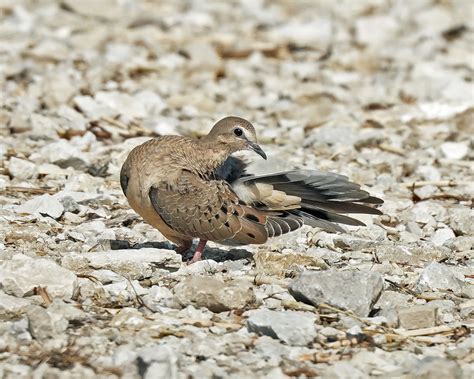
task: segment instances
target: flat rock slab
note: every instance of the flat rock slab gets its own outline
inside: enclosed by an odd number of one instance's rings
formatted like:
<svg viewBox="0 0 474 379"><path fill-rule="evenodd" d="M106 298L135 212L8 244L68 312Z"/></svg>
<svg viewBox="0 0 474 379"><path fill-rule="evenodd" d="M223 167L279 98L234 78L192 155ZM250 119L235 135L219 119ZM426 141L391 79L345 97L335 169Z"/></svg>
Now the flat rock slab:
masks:
<svg viewBox="0 0 474 379"><path fill-rule="evenodd" d="M33 295L35 287L45 287L49 295L54 298L56 297L60 298L69 299L72 297L76 283L77 276L70 271L60 266L53 261L48 259L39 258L37 259L20 259L0 262L0 287L7 293L14 296L21 297Z"/></svg>
<svg viewBox="0 0 474 379"><path fill-rule="evenodd" d="M305 312L287 311L277 311L265 309L260 309L248 312L249 316L247 323L247 329L252 332L262 335L266 335L284 342L290 345L295 345L304 346L313 341L317 334L315 327L315 323L317 316L313 314Z"/></svg>
<svg viewBox="0 0 474 379"><path fill-rule="evenodd" d="M464 283L462 279L463 275L456 271L456 267L434 262L433 262L424 268L416 283L415 290L420 293L424 291L435 291L439 290L444 291L452 291L457 294L462 292Z"/></svg>
<svg viewBox="0 0 474 379"><path fill-rule="evenodd" d="M16 318L23 314L31 304L27 299L20 298L6 294L2 291L0 291L0 320L7 320Z"/></svg>
<svg viewBox="0 0 474 379"><path fill-rule="evenodd" d="M174 298L181 306L186 306L191 304L198 307L203 307L215 312L221 312L233 309L241 309L252 303L256 300L252 285L248 282L240 280L233 280L226 282L217 278L207 277L188 277L177 285L174 289Z"/></svg>
<svg viewBox="0 0 474 379"><path fill-rule="evenodd" d="M60 312L52 312L40 306L37 306L29 310L28 315L28 324L30 333L35 339L40 340L51 338L53 338L67 329L68 325L68 321Z"/></svg>
<svg viewBox="0 0 474 379"><path fill-rule="evenodd" d="M346 271L342 272L332 271L326 271L322 272L304 272L290 284L289 291L293 296L297 300L312 304L316 306L321 303L325 303L339 308L352 311L359 316L364 317L368 316L373 305L377 300L381 293L383 288L383 280L380 274L375 272L366 272Z"/></svg>
<svg viewBox="0 0 474 379"><path fill-rule="evenodd" d="M90 263L94 268L106 268L106 266L113 265L118 263L129 262L154 263L158 265L180 265L182 260L180 255L173 250L149 248L144 248L140 249L128 249L114 250L99 252L88 253L83 255Z"/></svg>
<svg viewBox="0 0 474 379"><path fill-rule="evenodd" d="M398 314L400 327L408 330L412 329L416 329L434 327L436 324L436 308L424 305L416 305L411 307L398 310Z"/></svg>
<svg viewBox="0 0 474 379"><path fill-rule="evenodd" d="M256 268L258 272L263 272L270 275L276 275L280 277L285 277L286 274L296 271L302 271L301 268L306 267L318 267L324 269L328 268L327 264L319 257L313 255L294 252L294 251L282 253L277 253L273 251L259 250L253 256L255 262Z"/></svg>
<svg viewBox="0 0 474 379"><path fill-rule="evenodd" d="M449 256L449 249L438 246L434 246L430 244L423 244L423 246L418 246L415 244L403 244L383 243L375 246L375 252L377 257L380 262L386 261L401 264L419 264L420 262L424 262L436 260L440 260Z"/></svg>
<svg viewBox="0 0 474 379"><path fill-rule="evenodd" d="M182 257L173 250L150 248L143 248L141 249L128 249L104 251L81 254L76 254L73 256L79 256L86 259L89 266L95 269L106 269L111 270L119 274L124 275L132 279L140 279L151 275L153 267L164 268L177 268L181 266L182 262Z"/></svg>
<svg viewBox="0 0 474 379"><path fill-rule="evenodd" d="M420 360L416 366L410 373L408 377L410 378L431 379L454 379L463 378L462 371L459 366L457 362L447 359L433 356L427 356Z"/></svg>
<svg viewBox="0 0 474 379"><path fill-rule="evenodd" d="M54 197L48 194L43 194L45 195L38 196L20 205L15 208L15 212L22 214L29 214L38 215L49 216L56 219L62 215L64 208L60 201Z"/></svg>

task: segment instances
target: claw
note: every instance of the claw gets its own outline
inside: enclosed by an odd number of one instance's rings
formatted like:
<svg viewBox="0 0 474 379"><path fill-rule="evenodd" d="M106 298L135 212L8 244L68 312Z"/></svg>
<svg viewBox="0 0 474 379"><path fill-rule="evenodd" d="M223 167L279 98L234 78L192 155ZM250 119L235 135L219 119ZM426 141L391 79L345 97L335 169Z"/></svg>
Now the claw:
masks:
<svg viewBox="0 0 474 379"><path fill-rule="evenodd" d="M188 264L191 264L200 261L202 258L202 254L206 245L207 241L207 240L200 239L200 240L194 254L192 259L190 260Z"/></svg>

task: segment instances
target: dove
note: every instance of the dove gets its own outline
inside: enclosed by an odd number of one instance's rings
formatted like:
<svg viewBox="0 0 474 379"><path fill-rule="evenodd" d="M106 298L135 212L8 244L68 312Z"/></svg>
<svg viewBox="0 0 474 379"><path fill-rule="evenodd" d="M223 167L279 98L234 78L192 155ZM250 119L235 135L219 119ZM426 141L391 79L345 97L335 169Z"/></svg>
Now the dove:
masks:
<svg viewBox="0 0 474 379"><path fill-rule="evenodd" d="M208 240L231 247L252 244L264 244L267 240L293 231L305 225L321 228L329 232L345 231L339 224L358 226L366 225L347 214L383 214L375 207L383 203L381 199L370 195L357 184L349 181L346 176L314 169L299 169L262 175L252 175L246 172L247 163L231 154L249 149L266 160L266 154L258 144L255 128L250 122L242 118L232 116L220 119L205 137L198 139L172 135L161 136L150 140L136 147L130 152L121 169L120 178L121 187L132 209L165 237L177 245L177 253L184 254L191 248L194 240L199 240L191 262L199 261Z"/></svg>

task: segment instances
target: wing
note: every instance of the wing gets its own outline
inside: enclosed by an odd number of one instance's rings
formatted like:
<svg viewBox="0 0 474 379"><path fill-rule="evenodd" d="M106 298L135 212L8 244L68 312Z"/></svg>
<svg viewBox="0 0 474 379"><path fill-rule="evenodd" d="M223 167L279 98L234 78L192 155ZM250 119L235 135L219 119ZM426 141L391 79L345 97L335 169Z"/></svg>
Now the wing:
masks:
<svg viewBox="0 0 474 379"><path fill-rule="evenodd" d="M361 190L359 185L349 181L347 177L338 174L321 172L314 170L294 170L274 174L258 176L244 176L233 183L233 187L237 194L248 204L252 204L259 209L278 210L300 217L305 224L315 227L320 227L329 231L344 231L337 223L352 225L364 225L360 220L344 215L353 213L376 214L382 213L372 206L383 203L381 199L371 196L368 192Z"/></svg>
<svg viewBox="0 0 474 379"><path fill-rule="evenodd" d="M154 208L169 227L178 232L191 238L199 238L223 243L242 244L261 244L267 240L268 236L266 227L267 221L267 215L243 204L240 204L239 199L227 182L220 180L205 181L189 171L183 171L176 183L159 182L150 189L149 196Z"/></svg>

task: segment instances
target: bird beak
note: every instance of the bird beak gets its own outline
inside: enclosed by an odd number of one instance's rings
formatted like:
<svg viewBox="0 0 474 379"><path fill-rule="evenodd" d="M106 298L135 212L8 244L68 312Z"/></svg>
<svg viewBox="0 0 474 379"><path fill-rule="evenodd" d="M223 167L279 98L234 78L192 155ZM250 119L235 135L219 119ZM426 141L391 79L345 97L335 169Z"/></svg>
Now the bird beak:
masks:
<svg viewBox="0 0 474 379"><path fill-rule="evenodd" d="M267 157L265 153L262 149L258 144L253 142L249 142L249 148L255 152L259 155L264 159L265 159L266 161Z"/></svg>

